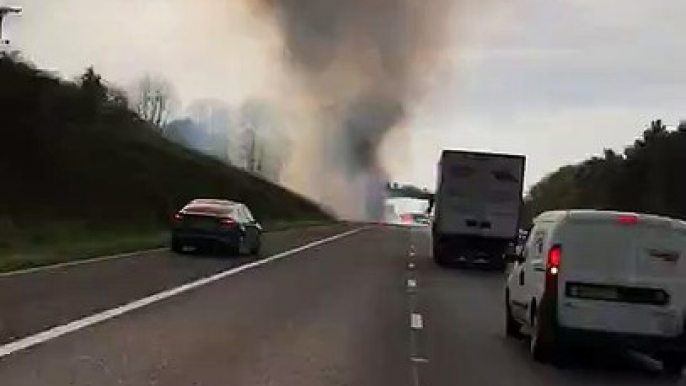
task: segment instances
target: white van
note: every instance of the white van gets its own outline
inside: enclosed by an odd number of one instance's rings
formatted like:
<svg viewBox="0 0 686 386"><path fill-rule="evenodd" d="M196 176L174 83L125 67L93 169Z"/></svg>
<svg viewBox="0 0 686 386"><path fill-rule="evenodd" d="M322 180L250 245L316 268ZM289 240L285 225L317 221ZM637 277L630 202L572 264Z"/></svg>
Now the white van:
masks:
<svg viewBox="0 0 686 386"><path fill-rule="evenodd" d="M572 343L615 344L651 355L662 362L665 371L680 375L686 362L686 333L684 327L686 312L686 222L650 215L588 210L546 212L536 218L519 255L510 257L514 264L506 283L506 329L508 336L519 336L525 331L530 337L533 358L540 361L552 360L565 344Z"/></svg>

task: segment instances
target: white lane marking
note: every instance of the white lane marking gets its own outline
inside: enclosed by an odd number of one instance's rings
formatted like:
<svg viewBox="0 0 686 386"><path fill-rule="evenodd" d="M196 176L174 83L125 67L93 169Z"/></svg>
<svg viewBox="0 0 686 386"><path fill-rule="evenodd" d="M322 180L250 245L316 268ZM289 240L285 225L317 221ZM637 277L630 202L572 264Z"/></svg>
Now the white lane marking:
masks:
<svg viewBox="0 0 686 386"><path fill-rule="evenodd" d="M410 323L410 327L413 329L423 329L423 319L421 314L417 313L413 313L411 314Z"/></svg>
<svg viewBox="0 0 686 386"><path fill-rule="evenodd" d="M408 268L410 269L414 269L415 268L415 264L411 262L411 263L408 264Z"/></svg>
<svg viewBox="0 0 686 386"><path fill-rule="evenodd" d="M31 268L20 270L12 271L4 273L0 273L0 278L8 277L39 272L54 270L67 267L80 265L100 262L137 256L138 255L144 255L168 250L167 246L159 248L151 249L111 255L79 260L68 262L48 265L46 266Z"/></svg>
<svg viewBox="0 0 686 386"><path fill-rule="evenodd" d="M358 233L367 228L363 227L342 233L323 239L283 252L264 259L247 264L204 278L131 302L127 304L67 323L0 346L0 358L54 339L59 337L108 320L186 292L253 268L275 261L320 245Z"/></svg>
<svg viewBox="0 0 686 386"><path fill-rule="evenodd" d="M414 279L409 279L408 278L407 283L408 288L412 289L416 287L417 285L417 281Z"/></svg>
<svg viewBox="0 0 686 386"><path fill-rule="evenodd" d="M427 363L430 361L426 358L420 357L411 357L411 361L415 363Z"/></svg>

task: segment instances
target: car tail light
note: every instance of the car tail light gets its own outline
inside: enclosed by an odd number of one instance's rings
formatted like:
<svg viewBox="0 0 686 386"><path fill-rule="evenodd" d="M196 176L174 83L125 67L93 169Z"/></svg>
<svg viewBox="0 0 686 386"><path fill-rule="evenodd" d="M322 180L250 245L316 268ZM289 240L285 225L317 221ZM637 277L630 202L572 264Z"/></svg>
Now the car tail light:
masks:
<svg viewBox="0 0 686 386"><path fill-rule="evenodd" d="M179 223L184 219L183 214L179 213L177 213L173 215L172 221L175 223Z"/></svg>
<svg viewBox="0 0 686 386"><path fill-rule="evenodd" d="M639 220L638 216L632 215L623 215L619 217L618 222L623 225L636 225L639 221Z"/></svg>
<svg viewBox="0 0 686 386"><path fill-rule="evenodd" d="M405 223L411 223L412 221L412 216L409 214L405 214L401 215L401 220Z"/></svg>
<svg viewBox="0 0 686 386"><path fill-rule="evenodd" d="M559 271L561 262L562 252L561 246L557 245L551 248L548 253L547 266L547 270L550 275L557 275Z"/></svg>
<svg viewBox="0 0 686 386"><path fill-rule="evenodd" d="M236 222L234 219L230 218L223 218L221 221L221 225L224 226L232 226L236 224Z"/></svg>

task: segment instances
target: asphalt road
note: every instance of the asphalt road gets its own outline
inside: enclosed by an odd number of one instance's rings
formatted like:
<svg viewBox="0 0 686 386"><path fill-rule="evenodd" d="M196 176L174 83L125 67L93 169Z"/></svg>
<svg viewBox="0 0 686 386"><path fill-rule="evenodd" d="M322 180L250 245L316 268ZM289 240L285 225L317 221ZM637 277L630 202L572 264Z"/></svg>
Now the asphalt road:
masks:
<svg viewBox="0 0 686 386"><path fill-rule="evenodd" d="M218 279L193 289L0 358L0 385L20 386L59 385L373 385L527 385L659 385L676 383L658 373L655 364L634 355L608 352L581 353L562 368L536 364L529 358L525 343L504 338L503 329L502 296L503 274L438 268L430 261L428 234L425 230L371 227ZM49 280L51 273L40 279Z"/></svg>
<svg viewBox="0 0 686 386"><path fill-rule="evenodd" d="M56 269L50 269L24 274L6 275L0 274L0 344L8 342L116 306L243 264L253 261L258 258L272 255L353 228L349 225L311 227L265 233L260 257L228 258L220 256L178 256L166 250L150 252L123 258L115 258L95 263L82 264Z"/></svg>

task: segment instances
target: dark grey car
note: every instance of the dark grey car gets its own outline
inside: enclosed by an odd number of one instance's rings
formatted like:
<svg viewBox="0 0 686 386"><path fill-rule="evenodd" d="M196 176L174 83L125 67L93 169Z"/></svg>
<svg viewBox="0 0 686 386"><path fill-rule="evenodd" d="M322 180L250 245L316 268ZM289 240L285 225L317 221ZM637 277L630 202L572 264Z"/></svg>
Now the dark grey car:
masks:
<svg viewBox="0 0 686 386"><path fill-rule="evenodd" d="M190 202L174 216L171 239L171 247L174 252L183 253L186 247L191 247L198 249L212 247L221 247L226 250L232 255L257 254L260 248L261 242L262 227L254 218L251 212L244 204L226 200L198 199Z"/></svg>

